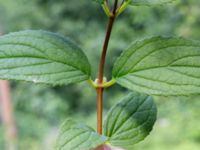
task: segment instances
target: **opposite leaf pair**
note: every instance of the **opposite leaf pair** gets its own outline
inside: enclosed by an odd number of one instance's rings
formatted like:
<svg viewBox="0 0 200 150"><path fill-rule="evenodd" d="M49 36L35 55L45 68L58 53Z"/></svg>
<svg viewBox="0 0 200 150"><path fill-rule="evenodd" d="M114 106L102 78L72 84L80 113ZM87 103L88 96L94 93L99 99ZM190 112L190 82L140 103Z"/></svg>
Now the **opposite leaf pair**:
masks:
<svg viewBox="0 0 200 150"><path fill-rule="evenodd" d="M113 146L118 146L126 149L127 150L132 150L133 145L141 141L149 134L153 127L156 117L157 112L156 107L151 96L146 95L137 93L133 92L135 93L131 93L123 99L109 111L104 123L104 135L100 135L96 133L93 129L81 123L77 123L71 120L66 120L66 121L61 128L59 136L57 142L56 150L90 150L102 144L107 143L111 144Z"/></svg>
<svg viewBox="0 0 200 150"><path fill-rule="evenodd" d="M128 5L137 6L145 6L158 5L162 5L168 3L174 2L176 0L119 0L115 1L119 4L119 8L116 11L116 16L117 16L123 12L125 10ZM112 11L111 13L110 3L113 3L113 0L93 0L95 1L101 5L107 16L111 17L112 15L113 17Z"/></svg>
<svg viewBox="0 0 200 150"><path fill-rule="evenodd" d="M159 5L172 2L177 0L125 0L125 2L129 3L129 4L134 6L135 4L135 6L140 5ZM105 2L107 0L94 0L97 2L101 4Z"/></svg>
<svg viewBox="0 0 200 150"><path fill-rule="evenodd" d="M142 92L151 95L162 95L166 96L179 95L192 95L200 93L200 42L177 38L167 38L157 37L135 42L126 50L122 54L116 61L112 73L112 85L116 82L121 85L134 91ZM7 79L29 81L37 83L44 83L54 85L64 85L79 82L86 80L90 80L91 76L91 68L88 59L78 46L69 40L57 34L44 31L34 31L30 30L28 31L23 31L9 34L1 37L0 40L0 79Z"/></svg>

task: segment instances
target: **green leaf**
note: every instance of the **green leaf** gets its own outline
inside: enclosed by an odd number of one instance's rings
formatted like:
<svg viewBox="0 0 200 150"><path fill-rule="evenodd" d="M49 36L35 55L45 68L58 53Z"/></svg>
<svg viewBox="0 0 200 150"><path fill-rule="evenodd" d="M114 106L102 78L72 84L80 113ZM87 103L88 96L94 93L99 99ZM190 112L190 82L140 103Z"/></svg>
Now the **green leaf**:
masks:
<svg viewBox="0 0 200 150"><path fill-rule="evenodd" d="M154 5L160 5L173 2L177 0L126 0L129 1L129 4L138 6L139 5L145 5L149 6Z"/></svg>
<svg viewBox="0 0 200 150"><path fill-rule="evenodd" d="M188 40L180 38L166 38L156 37L137 42L133 44L126 50L122 54L115 63L113 71L113 77L117 82L119 84L127 88L138 91L153 95L177 96L178 95L195 95L200 93L200 42Z"/></svg>
<svg viewBox="0 0 200 150"><path fill-rule="evenodd" d="M151 96L146 95L134 92L135 93L131 93L124 98L116 105L110 110L105 121L104 128L104 134L109 137L109 141L113 146L117 146L128 149L130 148L132 150L132 146L137 143L143 140L149 134L152 129L156 119L157 112L156 105L155 105Z"/></svg>
<svg viewBox="0 0 200 150"><path fill-rule="evenodd" d="M8 79L28 81L32 81L38 83L44 83L56 85L66 84L78 82L83 81L89 79L90 73L90 65L85 55L79 47L71 41L57 34L45 31L38 30L40 31L27 30L13 33L0 37L0 79Z"/></svg>
<svg viewBox="0 0 200 150"><path fill-rule="evenodd" d="M93 148L95 148L100 145L105 143L107 141L107 137L97 134L93 129L87 126L80 123L77 123L69 119L70 120L66 120L66 121L62 126L58 137L56 146L56 150L90 150Z"/></svg>

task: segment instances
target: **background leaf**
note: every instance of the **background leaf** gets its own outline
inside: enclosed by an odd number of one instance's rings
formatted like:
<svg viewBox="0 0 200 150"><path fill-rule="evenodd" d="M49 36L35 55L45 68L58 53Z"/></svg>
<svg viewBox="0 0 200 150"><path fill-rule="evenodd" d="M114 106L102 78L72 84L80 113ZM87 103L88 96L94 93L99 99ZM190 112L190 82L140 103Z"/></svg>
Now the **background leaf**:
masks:
<svg viewBox="0 0 200 150"><path fill-rule="evenodd" d="M95 1L100 4L101 4L106 0L92 0Z"/></svg>
<svg viewBox="0 0 200 150"><path fill-rule="evenodd" d="M55 85L66 84L83 81L88 79L90 75L90 65L85 55L78 46L68 39L66 39L60 35L44 31L34 31L30 30L28 31L22 31L5 35L0 38L0 79L12 79L17 80L32 81L38 83L46 83Z"/></svg>
<svg viewBox="0 0 200 150"><path fill-rule="evenodd" d="M200 94L200 42L192 41L184 39L178 38L165 38L157 37L155 38L147 39L133 44L125 51L122 54L116 62L114 66L113 72L113 76L117 81L121 85L125 87L130 89L140 91L152 95L164 95L168 96L175 95L183 95Z"/></svg>
<svg viewBox="0 0 200 150"><path fill-rule="evenodd" d="M74 122L75 121L70 120L66 120L66 121L61 128L59 136L57 140L56 150L90 150L93 148L95 148L100 145L105 143L107 139L107 137L97 134L93 129L83 124Z"/></svg>
<svg viewBox="0 0 200 150"><path fill-rule="evenodd" d="M152 97L150 96L138 93L130 93L129 95L124 98L116 105L110 110L105 121L104 128L104 134L109 137L109 142L114 146L118 146L120 147L129 149L131 147L135 144L141 141L149 134L152 129L155 122L157 113L156 106L153 101Z"/></svg>
<svg viewBox="0 0 200 150"><path fill-rule="evenodd" d="M132 5L150 5L148 6L153 5L160 5L173 2L177 0L126 0L131 2L129 3Z"/></svg>

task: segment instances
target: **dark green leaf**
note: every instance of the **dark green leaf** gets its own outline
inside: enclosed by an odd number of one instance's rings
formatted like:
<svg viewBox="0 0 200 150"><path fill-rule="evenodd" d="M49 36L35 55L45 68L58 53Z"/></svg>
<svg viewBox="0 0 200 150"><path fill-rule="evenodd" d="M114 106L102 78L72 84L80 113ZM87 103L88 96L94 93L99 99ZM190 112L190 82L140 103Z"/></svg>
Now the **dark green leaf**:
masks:
<svg viewBox="0 0 200 150"><path fill-rule="evenodd" d="M124 98L116 105L110 110L105 121L104 127L104 131L105 135L109 137L109 141L113 146L117 146L122 147L128 149L132 147L135 144L143 140L149 134L152 129L155 122L157 113L156 106L153 101L152 97L147 95L136 93L130 93L129 95Z"/></svg>
<svg viewBox="0 0 200 150"><path fill-rule="evenodd" d="M157 37L155 38L148 39L141 41L137 42L133 44L126 50L122 54L116 62L114 66L113 72L113 76L119 84L127 88L134 90L143 92L152 95L164 95L168 96L200 94L200 42L194 41L178 38L165 38Z"/></svg>
<svg viewBox="0 0 200 150"><path fill-rule="evenodd" d="M57 141L56 148L56 150L90 150L93 148L95 148L100 145L105 143L107 141L107 137L99 135L91 128L87 126L80 123L77 123L71 120L67 120L63 125L61 128Z"/></svg>
<svg viewBox="0 0 200 150"><path fill-rule="evenodd" d="M78 82L83 81L88 79L90 75L90 65L85 55L80 48L71 41L57 34L52 33L44 31L36 31L28 30L9 34L5 35L0 38L0 79L8 79L28 81L32 81L38 83L44 83L56 85L66 84Z"/></svg>

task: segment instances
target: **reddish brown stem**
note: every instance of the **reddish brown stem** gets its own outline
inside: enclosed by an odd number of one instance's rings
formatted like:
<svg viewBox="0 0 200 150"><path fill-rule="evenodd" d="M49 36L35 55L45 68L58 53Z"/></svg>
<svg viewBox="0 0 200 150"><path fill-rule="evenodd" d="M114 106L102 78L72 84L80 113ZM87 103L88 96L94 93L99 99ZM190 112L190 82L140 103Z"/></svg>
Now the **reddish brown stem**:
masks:
<svg viewBox="0 0 200 150"><path fill-rule="evenodd" d="M100 86L103 83L104 69L106 58L107 51L110 38L110 37L112 30L116 15L117 5L118 4L118 0L115 0L115 3L113 9L113 15L109 17L109 21L108 25L105 39L102 52L99 68L98 83ZM103 121L102 112L103 98L103 94L104 88L100 87L98 88L97 89L97 132L100 134L102 134L102 119Z"/></svg>

